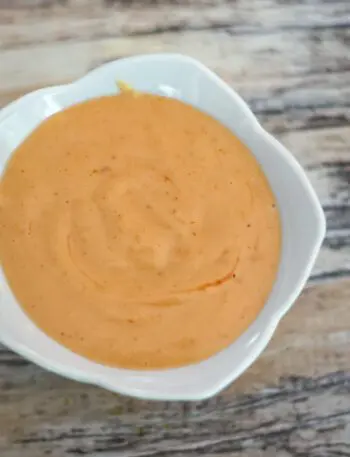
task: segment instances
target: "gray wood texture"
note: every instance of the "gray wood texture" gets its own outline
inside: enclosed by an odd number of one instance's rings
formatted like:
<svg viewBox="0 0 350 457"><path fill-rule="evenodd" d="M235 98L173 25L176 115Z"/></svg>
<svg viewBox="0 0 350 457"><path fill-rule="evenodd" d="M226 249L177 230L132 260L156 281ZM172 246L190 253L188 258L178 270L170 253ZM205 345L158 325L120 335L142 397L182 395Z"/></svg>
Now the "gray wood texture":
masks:
<svg viewBox="0 0 350 457"><path fill-rule="evenodd" d="M118 396L94 387L69 381L44 371L2 347L0 351L0 455L5 457L78 456L154 456L321 457L350 457L350 79L350 0L0 0L0 107L30 90L44 86L69 82L104 62L136 53L167 51L187 53L199 59L237 89L250 105L264 126L284 143L303 164L322 202L328 221L327 236L307 288L292 310L284 319L271 343L259 360L232 386L210 401L194 403L143 402Z"/></svg>

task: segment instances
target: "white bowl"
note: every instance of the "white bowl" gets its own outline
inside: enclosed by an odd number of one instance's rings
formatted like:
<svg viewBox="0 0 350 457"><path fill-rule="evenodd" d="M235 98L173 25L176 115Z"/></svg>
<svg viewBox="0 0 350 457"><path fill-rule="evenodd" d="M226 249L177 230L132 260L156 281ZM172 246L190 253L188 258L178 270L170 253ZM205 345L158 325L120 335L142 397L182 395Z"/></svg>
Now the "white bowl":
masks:
<svg viewBox="0 0 350 457"><path fill-rule="evenodd" d="M50 338L34 325L17 303L1 270L0 275L1 292L0 299L0 339L7 346L24 357L49 370L72 379L101 386L113 391L141 398L169 400L198 400L212 396L238 377L261 353L271 338L278 323L300 293L311 271L325 234L325 219L320 203L304 172L291 153L261 127L252 112L238 94L202 64L188 57L170 54L161 54L134 57L118 60L102 66L72 84L42 89L25 96L6 107L0 113L0 171L4 169L5 163L15 149L31 131L50 115L80 101L102 95L117 93L116 80L123 80L136 89L177 98L189 103L211 114L232 130L252 151L263 168L277 199L282 221L282 254L277 278L271 294L261 313L247 331L227 349L200 363L180 368L160 371L137 371L107 367L93 362L73 353Z"/></svg>

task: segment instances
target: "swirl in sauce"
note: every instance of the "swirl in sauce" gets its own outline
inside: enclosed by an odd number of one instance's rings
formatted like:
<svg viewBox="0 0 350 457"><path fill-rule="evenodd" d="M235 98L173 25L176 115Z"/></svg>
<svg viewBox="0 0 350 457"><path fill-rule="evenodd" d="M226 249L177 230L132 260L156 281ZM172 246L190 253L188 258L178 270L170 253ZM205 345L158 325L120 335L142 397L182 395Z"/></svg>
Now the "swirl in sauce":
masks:
<svg viewBox="0 0 350 457"><path fill-rule="evenodd" d="M78 354L107 365L141 369L181 366L203 360L232 343L252 322L261 310L272 288L278 267L280 251L280 224L274 198L264 174L250 151L225 127L209 116L177 100L144 94L135 96L130 92L91 100L57 113L42 123L16 150L0 182L0 253L2 266L10 285L20 304L33 321L50 336Z"/></svg>

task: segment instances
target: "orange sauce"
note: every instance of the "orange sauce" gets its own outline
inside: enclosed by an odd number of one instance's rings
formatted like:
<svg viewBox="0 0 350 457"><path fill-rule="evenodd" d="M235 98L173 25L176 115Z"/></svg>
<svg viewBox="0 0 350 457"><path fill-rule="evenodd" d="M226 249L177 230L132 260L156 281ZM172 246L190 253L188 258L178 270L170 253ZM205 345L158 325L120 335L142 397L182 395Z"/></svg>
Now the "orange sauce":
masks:
<svg viewBox="0 0 350 457"><path fill-rule="evenodd" d="M275 281L280 255L280 221L273 194L258 163L246 146L225 127L209 116L177 100L144 94L135 97L130 91L119 95L90 100L57 113L42 123L15 151L1 179L0 190L0 259L7 279L22 308L37 325L51 337L76 353L98 362L113 366L142 369L175 367L201 361L228 346L251 324L263 307Z"/></svg>

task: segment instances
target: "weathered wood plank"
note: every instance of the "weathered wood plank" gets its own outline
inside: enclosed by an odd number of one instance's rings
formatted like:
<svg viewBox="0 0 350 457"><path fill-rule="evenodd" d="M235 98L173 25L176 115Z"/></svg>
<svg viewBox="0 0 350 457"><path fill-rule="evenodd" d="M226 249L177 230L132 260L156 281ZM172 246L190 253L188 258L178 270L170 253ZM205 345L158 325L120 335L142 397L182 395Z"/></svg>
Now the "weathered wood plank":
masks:
<svg viewBox="0 0 350 457"><path fill-rule="evenodd" d="M75 41L70 43L58 42L35 44L13 49L4 49L1 53L0 80L0 91L5 92L32 85L47 85L59 83L77 78L103 62L136 53L163 52L181 52L189 54L201 60L237 87L241 84L243 88L271 84L271 80L296 77L301 78L308 75L328 75L335 85L339 83L337 73L350 72L350 56L348 50L348 42L350 35L350 27L339 30L336 34L328 30L318 31L317 36L310 30L277 31L272 35L258 35L234 36L225 31L189 31L185 33L165 33L160 36L128 37ZM348 88L344 86L345 98L340 105L348 105ZM38 65L38 62L45 62L45 65ZM341 84L345 85L344 76ZM321 88L324 82L324 78L321 83Z"/></svg>
<svg viewBox="0 0 350 457"><path fill-rule="evenodd" d="M118 452L118 456L162 456L219 455L250 456L345 457L350 455L350 362L348 356L350 337L350 316L348 305L350 298L350 281L308 289L284 319L270 345L257 362L234 384L219 396L209 401L190 404L162 402L154 403L133 400L111 394L95 387L78 384L50 374L29 364L15 367L0 361L0 430L0 449L6 457L16 457L23 451L27 457L37 457L47 452L54 457L86 455L106 457ZM300 332L300 322L305 330Z"/></svg>
<svg viewBox="0 0 350 457"><path fill-rule="evenodd" d="M4 104L22 93L43 85L56 84L69 81L78 77L102 62L137 52L162 51L181 51L185 52L189 49L194 56L201 59L238 90L248 102L264 124L268 124L273 132L281 132L292 129L305 129L339 125L348 125L350 118L349 55L346 44L349 34L349 30L341 30L340 35L324 36L327 46L323 42L313 43L311 31L299 31L292 32L281 32L264 40L259 36L233 37L224 32L187 32L180 37L175 33L165 34L160 37L151 36L143 38L125 38L72 43L67 46L64 42L24 47L14 50L2 51L0 71L0 103ZM46 62L45 66L37 65L37 62Z"/></svg>
<svg viewBox="0 0 350 457"><path fill-rule="evenodd" d="M182 32L187 30L228 29L234 34L269 33L279 30L309 28L315 32L321 29L339 29L350 25L350 4L345 0L339 0L310 2L297 0L285 2L274 0L235 0L206 0L201 2L200 9L196 0L145 1L141 0L8 0L0 2L0 44L4 47L9 47L40 42L97 39L110 37L158 34L171 31ZM36 26L40 22L40 29Z"/></svg>
<svg viewBox="0 0 350 457"><path fill-rule="evenodd" d="M53 43L3 51L0 69L0 103L5 104L21 94L41 86L64 83L81 76L100 63L122 56L140 52L165 51L186 51L190 49L193 56L199 58L212 68L239 91L264 123L275 119L273 131L284 131L290 129L321 128L326 126L347 125L350 121L350 87L348 83L350 75L350 59L346 43L350 35L348 30L342 30L338 35L330 37L324 36L327 46L322 41L313 45L310 31L282 32L263 41L260 36L232 37L225 32L188 32L178 37L176 33L165 34L160 37L134 38L125 38L72 43L68 45L64 43ZM37 62L46 62L45 66L37 65Z"/></svg>

